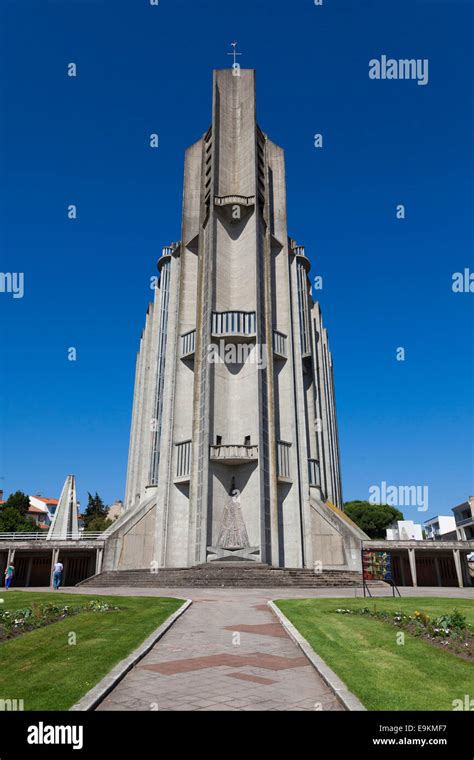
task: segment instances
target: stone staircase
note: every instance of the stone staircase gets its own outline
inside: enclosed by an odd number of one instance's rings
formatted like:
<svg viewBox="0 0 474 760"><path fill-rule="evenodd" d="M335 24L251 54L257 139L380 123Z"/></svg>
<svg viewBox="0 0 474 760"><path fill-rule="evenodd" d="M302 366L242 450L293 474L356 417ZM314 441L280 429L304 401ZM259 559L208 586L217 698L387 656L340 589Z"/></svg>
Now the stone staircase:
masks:
<svg viewBox="0 0 474 760"><path fill-rule="evenodd" d="M188 568L173 568L159 569L156 573L146 569L136 570L104 571L81 582L77 585L87 587L171 588L177 587L190 588L219 588L223 587L248 588L258 588L291 587L295 588L342 587L362 587L362 573L345 570L327 570L317 573L310 569L275 568L259 563L229 562L215 562ZM371 586L388 587L384 582L371 582Z"/></svg>

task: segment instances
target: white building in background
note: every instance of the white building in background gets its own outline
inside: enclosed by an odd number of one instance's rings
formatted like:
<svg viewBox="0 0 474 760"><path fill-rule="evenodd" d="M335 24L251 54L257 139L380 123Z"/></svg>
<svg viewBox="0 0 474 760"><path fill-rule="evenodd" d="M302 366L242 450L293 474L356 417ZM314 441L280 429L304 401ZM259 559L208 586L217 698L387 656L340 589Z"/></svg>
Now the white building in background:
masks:
<svg viewBox="0 0 474 760"><path fill-rule="evenodd" d="M439 515L428 520L423 523L424 530L426 539L431 540L443 540L443 537L449 537L456 540L456 527L455 518L452 516Z"/></svg>
<svg viewBox="0 0 474 760"><path fill-rule="evenodd" d="M386 529L386 539L389 540L403 541L412 540L423 540L423 533L421 524L417 524L410 520L401 520L395 522Z"/></svg>
<svg viewBox="0 0 474 760"><path fill-rule="evenodd" d="M123 513L124 509L124 505L122 500L116 500L109 508L107 518L114 521L120 517Z"/></svg>
<svg viewBox="0 0 474 760"><path fill-rule="evenodd" d="M53 498L44 497L40 495L29 496L30 505L26 516L37 525L38 528L44 530L49 528L52 522L58 504L58 500Z"/></svg>
<svg viewBox="0 0 474 760"><path fill-rule="evenodd" d="M453 508L452 510L454 514L457 536L459 540L474 540L474 496L470 496L467 501L460 504Z"/></svg>
<svg viewBox="0 0 474 760"><path fill-rule="evenodd" d="M416 523L412 520L405 520L397 521L390 525L386 530L386 540L392 540L402 541L409 540L446 540L450 538L456 539L455 521L453 517L440 515L425 521L422 525Z"/></svg>
<svg viewBox="0 0 474 760"><path fill-rule="evenodd" d="M53 524L60 500L49 497L44 497L39 494L29 496L29 508L26 514L27 518L36 525L39 530L48 531ZM79 528L82 521L82 518L79 512L80 503L75 499L75 507ZM3 500L3 491L0 491L0 505L5 503Z"/></svg>
<svg viewBox="0 0 474 760"><path fill-rule="evenodd" d="M318 561L326 568L360 569L360 539L368 538L343 513L332 355L319 304L313 300L308 260L304 248L287 235L284 152L259 128L256 119L255 71L226 69L214 72L212 125L186 152L181 240L165 248L158 264L160 277L153 304L149 305L137 358L124 514L107 531L104 570L158 567L188 567L216 560L258 562L280 567L313 568Z"/></svg>

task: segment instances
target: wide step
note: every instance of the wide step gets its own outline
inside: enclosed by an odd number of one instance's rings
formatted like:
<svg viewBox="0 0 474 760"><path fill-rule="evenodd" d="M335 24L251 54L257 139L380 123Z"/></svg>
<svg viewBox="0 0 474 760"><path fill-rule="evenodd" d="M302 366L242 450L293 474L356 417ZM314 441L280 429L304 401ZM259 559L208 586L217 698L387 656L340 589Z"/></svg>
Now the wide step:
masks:
<svg viewBox="0 0 474 760"><path fill-rule="evenodd" d="M144 569L140 570L105 571L82 582L78 585L90 587L126 587L145 588L149 587L162 588L184 587L219 588L224 587L247 588L265 588L282 587L305 588L332 587L362 587L362 577L360 572L344 570L328 570L316 573L310 569L286 568L275 568L260 564L240 566L236 563L224 565L215 563L188 568L166 568L153 572ZM370 585L387 586L382 582L375 582Z"/></svg>

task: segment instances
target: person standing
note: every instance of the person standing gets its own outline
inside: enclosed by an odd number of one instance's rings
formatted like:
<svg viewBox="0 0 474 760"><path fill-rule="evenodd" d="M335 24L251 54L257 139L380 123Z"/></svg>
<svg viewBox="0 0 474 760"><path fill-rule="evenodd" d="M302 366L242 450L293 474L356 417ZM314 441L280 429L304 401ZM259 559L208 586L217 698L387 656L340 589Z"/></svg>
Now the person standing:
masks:
<svg viewBox="0 0 474 760"><path fill-rule="evenodd" d="M55 563L53 570L53 589L57 591L60 585L63 569L63 564L59 561Z"/></svg>
<svg viewBox="0 0 474 760"><path fill-rule="evenodd" d="M14 565L10 562L7 566L5 573L5 588L7 591L10 587L14 574Z"/></svg>

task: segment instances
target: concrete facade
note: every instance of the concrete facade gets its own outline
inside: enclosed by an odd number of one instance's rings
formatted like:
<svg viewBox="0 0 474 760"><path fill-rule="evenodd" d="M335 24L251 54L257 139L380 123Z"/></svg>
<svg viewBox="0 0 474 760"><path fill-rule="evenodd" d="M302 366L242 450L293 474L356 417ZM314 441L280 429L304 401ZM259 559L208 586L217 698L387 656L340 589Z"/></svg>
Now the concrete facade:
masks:
<svg viewBox="0 0 474 760"><path fill-rule="evenodd" d="M474 539L474 496L470 496L467 501L453 508L452 509L455 520L455 527L458 539L461 540L470 540Z"/></svg>
<svg viewBox="0 0 474 760"><path fill-rule="evenodd" d="M287 235L284 152L256 124L255 71L227 69L214 72L212 125L205 135L186 151L181 241L164 248L158 266L160 277L153 304L149 306L137 358L124 512L106 534L104 570L157 567L187 567L213 561L254 561L282 567L360 568L360 541L367 537L343 513L332 355L319 304L313 301L309 276L310 263L303 248Z"/></svg>
<svg viewBox="0 0 474 760"><path fill-rule="evenodd" d="M394 577L396 584L402 586L426 586L430 587L439 586L451 587L455 586L471 588L474 586L474 577L469 566L469 557L474 549L474 541L447 540L443 541L413 540L374 540L363 541L363 549L388 552L391 554Z"/></svg>
<svg viewBox="0 0 474 760"><path fill-rule="evenodd" d="M22 534L16 534L15 538L10 540L0 539L0 572L2 576L8 564L13 562L15 569L15 573L12 584L13 587L42 587L52 585L53 569L56 562L61 561L64 566L62 584L71 586L101 571L104 548L104 543L102 539L51 539L35 534L36 538L26 537L22 538Z"/></svg>

